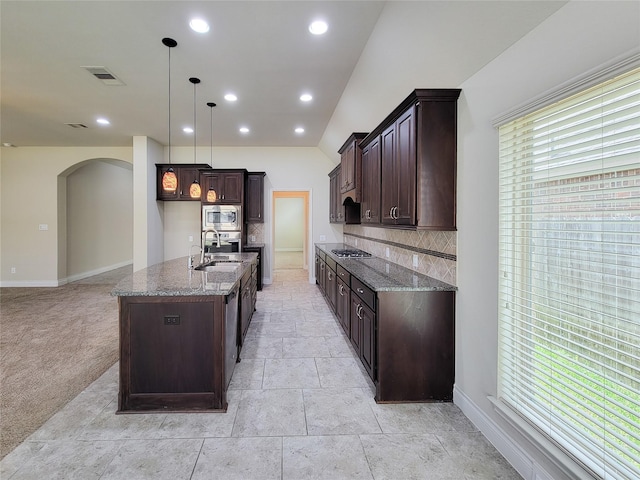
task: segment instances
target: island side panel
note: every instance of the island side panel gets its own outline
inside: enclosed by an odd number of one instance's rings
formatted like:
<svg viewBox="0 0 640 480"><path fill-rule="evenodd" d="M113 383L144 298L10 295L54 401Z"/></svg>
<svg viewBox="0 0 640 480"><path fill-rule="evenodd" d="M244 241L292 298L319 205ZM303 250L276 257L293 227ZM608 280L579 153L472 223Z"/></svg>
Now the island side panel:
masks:
<svg viewBox="0 0 640 480"><path fill-rule="evenodd" d="M455 360L455 327L454 323L455 291L395 291L393 292L378 292L377 325L377 342L378 347L377 366L376 401L380 403L439 401L452 401L453 395Z"/></svg>
<svg viewBox="0 0 640 480"><path fill-rule="evenodd" d="M160 411L225 410L227 406L224 381L224 358L225 354L224 329L224 296L165 297L133 296L119 297L120 317L120 372L119 413L143 411Z"/></svg>

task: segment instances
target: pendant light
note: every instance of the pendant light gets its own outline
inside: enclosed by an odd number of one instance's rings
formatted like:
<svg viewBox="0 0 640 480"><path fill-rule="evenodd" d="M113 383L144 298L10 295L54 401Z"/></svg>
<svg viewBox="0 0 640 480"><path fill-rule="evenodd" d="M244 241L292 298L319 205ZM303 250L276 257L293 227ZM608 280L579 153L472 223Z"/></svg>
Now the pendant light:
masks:
<svg viewBox="0 0 640 480"><path fill-rule="evenodd" d="M213 102L208 102L207 104L210 108L210 118L211 116L210 122L211 126L210 147L210 166L213 167L213 108L217 105ZM206 200L210 203L214 203L217 199L217 194L212 185L207 192Z"/></svg>
<svg viewBox="0 0 640 480"><path fill-rule="evenodd" d="M169 54L168 56L169 60L168 77L168 130L169 137L168 144L168 152L169 164L171 164L171 52L171 48L176 47L177 43L174 39L166 37L161 40L163 44L168 47ZM174 193L177 189L178 180L175 172L170 165L169 168L163 173L162 180L162 191L168 193Z"/></svg>
<svg viewBox="0 0 640 480"><path fill-rule="evenodd" d="M194 164L196 164L196 99L196 85L200 83L200 78L192 77L188 80L193 84L194 92L193 94L194 98L193 104L194 108L193 112L194 116L193 130L194 144ZM199 199L201 195L201 188L197 178L194 179L189 189L190 198L195 199ZM197 175L197 169L196 172Z"/></svg>

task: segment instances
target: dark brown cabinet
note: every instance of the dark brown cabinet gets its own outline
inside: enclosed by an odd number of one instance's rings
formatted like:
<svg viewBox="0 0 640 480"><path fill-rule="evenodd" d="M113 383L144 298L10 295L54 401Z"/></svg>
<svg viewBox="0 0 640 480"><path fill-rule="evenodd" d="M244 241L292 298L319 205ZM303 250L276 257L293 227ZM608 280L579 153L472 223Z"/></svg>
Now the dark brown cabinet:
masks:
<svg viewBox="0 0 640 480"><path fill-rule="evenodd" d="M382 133L382 155L381 162L384 181L381 185L381 212L383 224L402 225L411 225L415 224L416 198L416 167L414 121L414 114L413 109L409 109L404 114Z"/></svg>
<svg viewBox="0 0 640 480"><path fill-rule="evenodd" d="M380 179L381 175L380 156L380 138L376 137L362 150L362 180L361 203L361 223L376 224L380 224L380 198L381 184Z"/></svg>
<svg viewBox="0 0 640 480"><path fill-rule="evenodd" d="M457 100L461 91L457 89L417 89L408 96L388 117L361 142L363 153L363 201L361 223L368 217L367 211L371 210L371 223L375 223L375 204L371 207L371 192L364 187L365 182L371 181L376 170L368 166L379 148L380 160L380 224L389 227L431 230L456 230L456 168L457 146Z"/></svg>
<svg viewBox="0 0 640 480"><path fill-rule="evenodd" d="M375 312L376 294L356 277L351 277L351 325L352 343L357 351L365 369L373 380L375 380L375 367L376 343L375 327L376 329Z"/></svg>
<svg viewBox="0 0 640 480"><path fill-rule="evenodd" d="M402 289L375 291L328 253L316 246L316 280L329 305L350 340L364 367L374 382L376 389L375 400L380 403L427 401L452 401L455 370L455 291ZM334 267L336 274L336 289L335 302L331 301L326 276Z"/></svg>
<svg viewBox="0 0 640 480"><path fill-rule="evenodd" d="M157 188L157 200L168 201L200 201L200 197L192 198L190 195L190 187L194 180L200 182L200 172L204 170L212 170L208 164L156 164ZM174 170L177 180L177 187L175 191L169 192L163 190L162 183L162 176L170 169Z"/></svg>
<svg viewBox="0 0 640 480"><path fill-rule="evenodd" d="M361 187L360 183L361 179L361 150L359 146L360 141L368 135L365 133L353 133L345 142L338 152L341 156L341 171L339 184L341 197L340 202L342 205L348 196L355 204L360 202Z"/></svg>
<svg viewBox="0 0 640 480"><path fill-rule="evenodd" d="M336 272L336 262L330 258L326 256L325 265L325 294L333 311L335 312L336 306L337 283Z"/></svg>
<svg viewBox="0 0 640 480"><path fill-rule="evenodd" d="M247 174L246 187L245 218L246 223L264 223L264 182L265 172L250 172Z"/></svg>
<svg viewBox="0 0 640 480"><path fill-rule="evenodd" d="M236 337L238 317L238 289L225 296L161 297L134 296L119 298L120 358L120 381L118 401L118 412L152 411L227 410L226 390L236 362Z"/></svg>
<svg viewBox="0 0 640 480"><path fill-rule="evenodd" d="M257 291L261 291L263 287L262 272L262 257L263 247L255 246L243 246L242 251L245 252L252 252L257 253L257 261L256 272L257 282L256 287Z"/></svg>
<svg viewBox="0 0 640 480"><path fill-rule="evenodd" d="M336 266L337 281L336 298L335 311L336 315L344 330L348 337L350 334L350 311L351 301L350 278L350 274L345 269L338 265Z"/></svg>
<svg viewBox="0 0 640 480"><path fill-rule="evenodd" d="M201 172L200 180L202 191L201 200L203 204L221 203L230 204L242 204L244 199L244 191L245 171L239 170L230 171L216 170ZM208 194L210 190L215 192L214 196L215 200L211 201Z"/></svg>
<svg viewBox="0 0 640 480"><path fill-rule="evenodd" d="M325 254L318 249L316 249L315 266L315 272L316 282L320 288L321 292L325 295L325 272L326 268L325 259Z"/></svg>
<svg viewBox="0 0 640 480"><path fill-rule="evenodd" d="M340 188L339 184L340 178L341 166L337 165L329 174L329 219L330 223L344 223L344 210L341 203Z"/></svg>

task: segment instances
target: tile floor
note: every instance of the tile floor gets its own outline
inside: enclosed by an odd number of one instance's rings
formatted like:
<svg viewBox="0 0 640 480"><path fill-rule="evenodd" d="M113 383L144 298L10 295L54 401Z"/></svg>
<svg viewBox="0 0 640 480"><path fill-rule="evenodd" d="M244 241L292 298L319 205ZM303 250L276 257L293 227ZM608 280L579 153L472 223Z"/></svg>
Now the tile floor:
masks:
<svg viewBox="0 0 640 480"><path fill-rule="evenodd" d="M315 285L309 285L306 270L275 271L274 282L259 293L257 306L240 362L236 367L228 394L229 407L226 413L114 415L117 405L118 376L117 363L0 462L0 476L3 480L78 479L152 479L156 480L205 479L243 480L360 479L517 479L521 477L452 403L379 405L373 400L373 386Z"/></svg>

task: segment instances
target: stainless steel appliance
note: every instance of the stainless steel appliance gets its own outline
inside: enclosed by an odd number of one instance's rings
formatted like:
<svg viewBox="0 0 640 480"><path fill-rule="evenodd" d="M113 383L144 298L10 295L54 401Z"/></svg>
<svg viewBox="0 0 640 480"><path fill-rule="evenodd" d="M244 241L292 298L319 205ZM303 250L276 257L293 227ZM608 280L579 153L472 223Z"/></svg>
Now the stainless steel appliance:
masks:
<svg viewBox="0 0 640 480"><path fill-rule="evenodd" d="M228 231L242 231L242 207L238 205L204 205L202 208L202 231L213 228L219 232Z"/></svg>
<svg viewBox="0 0 640 480"><path fill-rule="evenodd" d="M242 234L240 231L229 232L221 231L213 232L212 229L205 229L203 233L203 248L205 254L216 253L237 253L242 252L241 240ZM218 246L218 234L219 236L219 248Z"/></svg>
<svg viewBox="0 0 640 480"><path fill-rule="evenodd" d="M332 249L332 253L339 257L348 258L362 258L371 257L370 253L357 249Z"/></svg>

